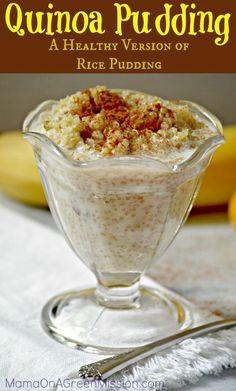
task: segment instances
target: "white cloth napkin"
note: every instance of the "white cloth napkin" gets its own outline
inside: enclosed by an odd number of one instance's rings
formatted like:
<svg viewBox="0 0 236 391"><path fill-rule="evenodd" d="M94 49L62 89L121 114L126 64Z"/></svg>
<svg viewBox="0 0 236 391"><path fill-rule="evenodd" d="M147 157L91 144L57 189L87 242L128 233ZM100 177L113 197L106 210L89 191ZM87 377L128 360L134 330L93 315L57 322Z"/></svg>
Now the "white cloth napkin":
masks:
<svg viewBox="0 0 236 391"><path fill-rule="evenodd" d="M116 375L106 384L94 384L81 387L81 380L76 384L77 370L82 365L105 357L67 348L51 339L45 334L40 325L40 315L42 307L49 298L63 291L95 284L95 279L82 262L78 261L59 233L51 227L46 226L0 204L0 353L0 390L13 389L33 390L54 389L56 384L58 390L99 389L112 389L167 390L175 388L181 388L184 384L196 382L204 374L215 374L221 372L224 367L236 367L236 332L232 330L223 331L211 336L186 341L177 347L150 358ZM204 317L210 319L207 314L202 314L196 310L197 317L196 322L204 322Z"/></svg>

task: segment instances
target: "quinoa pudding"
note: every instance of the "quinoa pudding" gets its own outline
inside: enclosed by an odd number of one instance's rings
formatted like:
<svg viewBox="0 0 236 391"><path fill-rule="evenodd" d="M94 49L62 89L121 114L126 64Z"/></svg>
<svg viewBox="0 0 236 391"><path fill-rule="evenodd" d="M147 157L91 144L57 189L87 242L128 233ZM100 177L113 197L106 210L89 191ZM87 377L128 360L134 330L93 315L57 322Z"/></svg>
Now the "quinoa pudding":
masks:
<svg viewBox="0 0 236 391"><path fill-rule="evenodd" d="M77 164L68 166L67 159L52 157L45 148L39 169L44 170L44 176L49 194L49 198L55 201L50 206L72 247L83 261L95 272L100 283L107 286L116 284L127 285L134 283L153 260L157 259L170 243L184 221L192 205L193 197L203 171L209 159L201 167L194 165L178 172L173 169L176 165L187 160L206 139L215 135L215 130L191 111L187 104L169 101L143 93L126 90L110 90L99 86L76 93L54 104L50 109L43 112L40 117L40 131L55 143L69 159L81 162L80 169Z"/></svg>

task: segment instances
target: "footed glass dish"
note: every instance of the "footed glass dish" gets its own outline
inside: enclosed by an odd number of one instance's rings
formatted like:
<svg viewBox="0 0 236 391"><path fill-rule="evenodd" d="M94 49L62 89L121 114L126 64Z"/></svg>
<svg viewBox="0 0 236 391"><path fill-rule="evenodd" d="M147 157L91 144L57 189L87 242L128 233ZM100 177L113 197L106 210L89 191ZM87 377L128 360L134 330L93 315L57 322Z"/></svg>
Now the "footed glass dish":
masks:
<svg viewBox="0 0 236 391"><path fill-rule="evenodd" d="M185 301L161 288L153 289L146 287L140 287L140 278L151 264L157 261L170 244L187 218L192 206L203 174L215 149L224 142L222 127L218 119L205 109L191 102L181 101L177 104L187 104L190 110L215 131L214 135L203 142L191 156L182 163L171 165L150 157L136 156L111 157L85 162L74 161L63 153L49 138L40 132L40 118L43 112L59 102L53 101L45 101L29 114L24 122L23 130L24 136L33 146L48 203L53 216L64 237L78 257L95 274L97 281L97 288L67 292L61 294L49 300L42 311L42 322L46 331L57 340L69 346L95 352L115 353L139 346L189 327L192 321L192 314Z"/></svg>

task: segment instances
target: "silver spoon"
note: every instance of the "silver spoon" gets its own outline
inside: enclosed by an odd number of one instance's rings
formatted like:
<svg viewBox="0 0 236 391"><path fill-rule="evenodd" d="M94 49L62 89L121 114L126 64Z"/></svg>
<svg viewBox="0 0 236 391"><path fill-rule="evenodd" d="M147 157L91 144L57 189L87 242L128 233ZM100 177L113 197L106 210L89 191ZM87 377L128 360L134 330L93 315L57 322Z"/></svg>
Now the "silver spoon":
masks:
<svg viewBox="0 0 236 391"><path fill-rule="evenodd" d="M231 327L236 326L236 318L232 319L225 319L216 321L201 325L197 327L185 330L176 334L164 338L131 350L115 356L82 366L79 370L78 377L83 379L92 380L96 379L103 380L109 377L115 373L153 354L160 352L189 338L194 338L199 337L210 332L214 332Z"/></svg>

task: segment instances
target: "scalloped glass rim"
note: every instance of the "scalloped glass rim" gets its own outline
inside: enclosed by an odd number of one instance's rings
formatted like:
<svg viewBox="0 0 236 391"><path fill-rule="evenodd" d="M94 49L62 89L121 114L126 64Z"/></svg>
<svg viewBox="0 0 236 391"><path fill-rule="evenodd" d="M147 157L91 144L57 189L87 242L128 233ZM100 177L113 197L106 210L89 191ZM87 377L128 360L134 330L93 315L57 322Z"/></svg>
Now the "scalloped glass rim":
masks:
<svg viewBox="0 0 236 391"><path fill-rule="evenodd" d="M104 157L87 161L80 161L74 160L63 152L63 150L59 147L50 139L47 136L36 130L29 130L30 126L37 117L41 113L51 106L59 103L59 101L53 100L47 100L38 105L35 109L30 112L25 119L23 125L23 134L26 139L35 139L45 146L48 150L50 152L55 154L63 159L65 163L71 166L83 168L106 164L116 163L124 164L128 162L131 163L143 163L162 166L168 171L175 172L188 168L202 160L202 158L213 150L218 146L224 143L223 127L219 119L205 108L193 102L185 100L174 100L173 102L178 105L186 105L196 113L200 115L201 118L210 121L217 133L215 136L211 137L204 141L190 157L183 162L178 164L169 164L160 160L150 156L128 155L117 157Z"/></svg>

